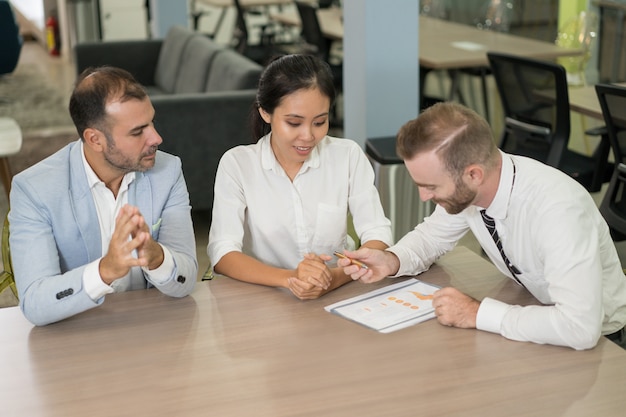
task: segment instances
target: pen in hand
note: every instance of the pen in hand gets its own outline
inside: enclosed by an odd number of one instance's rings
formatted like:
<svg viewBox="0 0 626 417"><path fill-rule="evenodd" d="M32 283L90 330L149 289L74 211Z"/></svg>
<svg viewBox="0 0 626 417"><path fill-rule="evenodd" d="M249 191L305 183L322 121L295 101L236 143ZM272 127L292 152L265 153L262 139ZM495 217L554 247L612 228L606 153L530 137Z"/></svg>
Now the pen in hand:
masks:
<svg viewBox="0 0 626 417"><path fill-rule="evenodd" d="M360 261L349 258L345 255L342 253L335 251L334 254L336 256L339 258L348 259L350 260L351 264L357 265L362 268L364 269L368 269L368 266L361 262Z"/></svg>

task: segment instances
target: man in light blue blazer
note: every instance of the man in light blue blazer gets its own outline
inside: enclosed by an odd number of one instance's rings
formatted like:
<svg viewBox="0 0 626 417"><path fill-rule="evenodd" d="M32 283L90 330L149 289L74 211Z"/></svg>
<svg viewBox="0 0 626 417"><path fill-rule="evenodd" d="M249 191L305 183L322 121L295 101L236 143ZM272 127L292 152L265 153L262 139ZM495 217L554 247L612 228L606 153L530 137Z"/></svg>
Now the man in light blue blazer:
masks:
<svg viewBox="0 0 626 417"><path fill-rule="evenodd" d="M179 158L156 150L162 140L153 125L154 110L144 88L126 71L112 67L89 68L80 75L70 101L70 113L81 138L44 160L14 177L10 197L10 240L13 268L22 310L27 319L36 325L47 325L103 304L106 294L155 286L162 293L175 297L184 297L193 291L197 274L197 262L189 198Z"/></svg>

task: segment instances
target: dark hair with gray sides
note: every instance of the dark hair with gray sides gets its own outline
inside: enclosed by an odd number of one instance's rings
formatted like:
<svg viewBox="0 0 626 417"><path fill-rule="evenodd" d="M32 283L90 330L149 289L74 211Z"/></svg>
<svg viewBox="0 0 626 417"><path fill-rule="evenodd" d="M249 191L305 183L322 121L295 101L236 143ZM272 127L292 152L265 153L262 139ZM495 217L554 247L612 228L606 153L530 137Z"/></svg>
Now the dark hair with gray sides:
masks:
<svg viewBox="0 0 626 417"><path fill-rule="evenodd" d="M122 102L132 99L143 100L147 97L146 91L129 72L119 68L108 66L90 67L86 69L79 75L69 102L69 111L79 136L83 138L83 132L88 128L96 128L108 134L108 129L106 109L107 102L114 98L118 98Z"/></svg>
<svg viewBox="0 0 626 417"><path fill-rule="evenodd" d="M328 63L312 55L293 54L281 56L270 62L261 75L258 87L255 105L251 113L251 125L255 140L269 133L271 128L261 117L258 111L259 107L271 115L280 104L283 98L299 90L318 88L322 94L330 98L331 108L334 104L336 94L333 82L333 77Z"/></svg>
<svg viewBox="0 0 626 417"><path fill-rule="evenodd" d="M436 103L427 109L415 119L411 120L401 127L397 135L396 150L398 155L404 160L410 160L418 154L424 152L435 151L453 178L458 179L470 164L480 164L490 169L494 167L497 161L498 149L494 141L492 130L486 120L472 110L459 104L450 102Z"/></svg>

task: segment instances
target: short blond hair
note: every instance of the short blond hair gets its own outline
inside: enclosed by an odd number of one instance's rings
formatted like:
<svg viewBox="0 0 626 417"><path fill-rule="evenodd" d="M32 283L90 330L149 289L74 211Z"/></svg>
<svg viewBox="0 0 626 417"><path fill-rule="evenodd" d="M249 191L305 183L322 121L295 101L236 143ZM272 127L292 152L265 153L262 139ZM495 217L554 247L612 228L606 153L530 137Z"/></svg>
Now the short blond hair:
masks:
<svg viewBox="0 0 626 417"><path fill-rule="evenodd" d="M401 127L397 135L396 150L398 155L404 160L408 160L423 152L436 151L446 168L454 178L459 178L470 164L480 164L488 168L494 167L497 161L498 148L495 143L491 129L486 120L474 111L457 103L449 102L442 102L429 107L415 119L408 122Z"/></svg>

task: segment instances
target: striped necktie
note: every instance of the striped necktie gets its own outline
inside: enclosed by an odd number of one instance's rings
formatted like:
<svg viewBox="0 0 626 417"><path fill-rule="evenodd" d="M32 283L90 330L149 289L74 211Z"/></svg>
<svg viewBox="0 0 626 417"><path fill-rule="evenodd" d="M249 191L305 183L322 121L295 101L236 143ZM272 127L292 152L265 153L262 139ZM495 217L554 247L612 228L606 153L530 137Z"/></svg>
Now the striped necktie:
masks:
<svg viewBox="0 0 626 417"><path fill-rule="evenodd" d="M487 229L491 235L502 258L509 271L510 271L514 278L519 284L523 286L521 282L516 276L522 273L510 262L503 249L502 244L496 229L494 219L490 216L486 214L486 210L484 209L480 211L484 223Z"/></svg>

